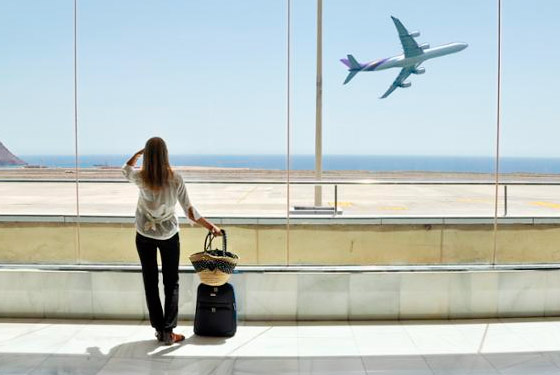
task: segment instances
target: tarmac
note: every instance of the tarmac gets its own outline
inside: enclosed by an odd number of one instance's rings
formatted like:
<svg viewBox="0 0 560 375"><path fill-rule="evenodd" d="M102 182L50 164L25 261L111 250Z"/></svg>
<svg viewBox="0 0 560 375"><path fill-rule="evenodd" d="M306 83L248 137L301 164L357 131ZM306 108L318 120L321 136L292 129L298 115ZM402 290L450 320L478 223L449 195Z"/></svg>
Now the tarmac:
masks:
<svg viewBox="0 0 560 375"><path fill-rule="evenodd" d="M384 186L378 181L371 185L337 185L336 205L341 212L338 217L416 217L420 216L441 217L493 217L495 208L495 185L423 184L410 183L403 185L393 183ZM77 211L76 203L79 199L79 215L112 216L134 216L138 192L137 187L125 181L121 183L96 182L80 183L77 190L75 183L34 181L28 182L2 182L0 184L0 215L75 215ZM258 184L252 184L245 181L241 184L233 181L221 183L187 183L188 194L193 204L206 217L287 217L288 190L286 185L264 181ZM500 186L498 196L498 216L519 217L560 217L560 185L508 185L507 190L507 213L504 192L504 186ZM314 185L290 185L290 206L314 206ZM327 185L322 188L322 205L334 207L335 203L335 185Z"/></svg>

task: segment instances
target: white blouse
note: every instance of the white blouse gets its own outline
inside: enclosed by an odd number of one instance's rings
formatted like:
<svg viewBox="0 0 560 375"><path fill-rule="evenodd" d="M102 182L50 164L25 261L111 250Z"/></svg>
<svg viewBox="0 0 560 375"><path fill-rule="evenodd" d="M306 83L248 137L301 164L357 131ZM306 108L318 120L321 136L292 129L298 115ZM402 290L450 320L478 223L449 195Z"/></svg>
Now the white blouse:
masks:
<svg viewBox="0 0 560 375"><path fill-rule="evenodd" d="M175 207L178 201L184 211L188 221L191 225L194 223L189 217L189 209L191 210L195 221L202 217L190 202L184 182L182 178L178 173L174 173L174 177L169 182L166 186L162 187L159 191L152 191L145 186L138 171L126 163L122 168L123 175L131 182L135 183L139 188L139 194L135 220L137 232L146 237L162 240L168 239L174 236L178 231L178 218L175 212Z"/></svg>

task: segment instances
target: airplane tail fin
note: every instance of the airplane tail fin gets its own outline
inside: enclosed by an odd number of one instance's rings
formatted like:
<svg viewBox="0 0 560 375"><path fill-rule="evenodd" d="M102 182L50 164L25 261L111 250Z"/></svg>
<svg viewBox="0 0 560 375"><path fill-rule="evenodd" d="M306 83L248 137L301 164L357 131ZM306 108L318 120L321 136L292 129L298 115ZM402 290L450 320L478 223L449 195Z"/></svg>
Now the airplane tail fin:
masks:
<svg viewBox="0 0 560 375"><path fill-rule="evenodd" d="M349 73L345 81L344 80L344 84L347 84L362 68L362 67L357 61L350 53L348 56L347 54L347 59L341 59L340 61L346 65L349 69Z"/></svg>
<svg viewBox="0 0 560 375"><path fill-rule="evenodd" d="M353 56L354 55L348 54L350 55L347 55L349 63L350 63L350 68L353 69L361 69L361 67L359 63L357 61Z"/></svg>
<svg viewBox="0 0 560 375"><path fill-rule="evenodd" d="M354 55L349 54L348 56L347 54L347 59L341 59L340 61L348 67L348 68L353 70L358 69L358 70L362 68L361 66L353 56Z"/></svg>

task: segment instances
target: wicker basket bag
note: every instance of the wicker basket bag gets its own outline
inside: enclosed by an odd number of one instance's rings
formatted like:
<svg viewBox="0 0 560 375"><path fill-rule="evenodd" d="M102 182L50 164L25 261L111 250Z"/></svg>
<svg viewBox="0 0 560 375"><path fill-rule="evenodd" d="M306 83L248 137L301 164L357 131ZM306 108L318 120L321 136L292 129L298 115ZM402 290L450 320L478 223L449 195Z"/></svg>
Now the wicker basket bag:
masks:
<svg viewBox="0 0 560 375"><path fill-rule="evenodd" d="M227 251L227 238L225 230L222 230L222 250L217 249L211 250L212 242L215 237L210 231L205 238L204 251L192 254L189 258L201 280L201 283L212 286L219 286L224 284L228 281L238 262L239 258L236 254Z"/></svg>

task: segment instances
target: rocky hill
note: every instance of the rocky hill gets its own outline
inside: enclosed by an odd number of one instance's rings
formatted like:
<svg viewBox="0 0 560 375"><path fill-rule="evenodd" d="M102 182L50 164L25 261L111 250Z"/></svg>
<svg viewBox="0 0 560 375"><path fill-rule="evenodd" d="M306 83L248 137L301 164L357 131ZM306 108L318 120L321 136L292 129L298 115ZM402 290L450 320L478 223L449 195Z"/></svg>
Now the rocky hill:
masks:
<svg viewBox="0 0 560 375"><path fill-rule="evenodd" d="M0 142L0 166L13 165L23 165L27 164L27 163L17 157L13 154Z"/></svg>

